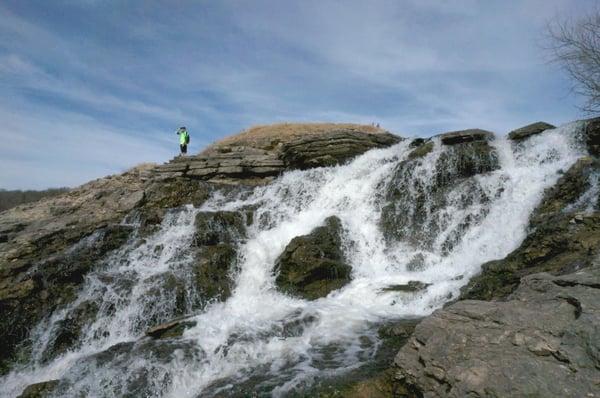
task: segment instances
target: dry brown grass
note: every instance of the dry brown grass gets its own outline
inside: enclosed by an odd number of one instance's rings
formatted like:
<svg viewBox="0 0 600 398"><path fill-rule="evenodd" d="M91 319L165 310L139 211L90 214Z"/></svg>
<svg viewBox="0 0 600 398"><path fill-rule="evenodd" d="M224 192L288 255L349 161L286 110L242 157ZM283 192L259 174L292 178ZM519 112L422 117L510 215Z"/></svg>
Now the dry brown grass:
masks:
<svg viewBox="0 0 600 398"><path fill-rule="evenodd" d="M381 134L386 130L369 125L365 125L346 123L279 123L268 125L257 125L245 130L238 134L227 137L212 144L207 150L218 146L241 145L256 147L261 147L271 145L273 141L282 142L287 142L300 137L308 135L317 135L341 129L348 130L354 130L366 133L375 134Z"/></svg>

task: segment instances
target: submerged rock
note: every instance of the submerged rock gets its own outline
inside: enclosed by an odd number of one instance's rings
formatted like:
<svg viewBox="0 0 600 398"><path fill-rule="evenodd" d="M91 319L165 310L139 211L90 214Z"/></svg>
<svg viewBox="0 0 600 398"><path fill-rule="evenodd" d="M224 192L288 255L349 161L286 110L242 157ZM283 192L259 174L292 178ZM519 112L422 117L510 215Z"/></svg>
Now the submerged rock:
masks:
<svg viewBox="0 0 600 398"><path fill-rule="evenodd" d="M539 134L549 129L553 129L557 127L552 125L545 122L539 121L511 131L508 135L509 139L516 141L522 140L531 136Z"/></svg>
<svg viewBox="0 0 600 398"><path fill-rule="evenodd" d="M350 281L351 267L345 262L341 248L341 240L340 236L342 228L340 220L336 216L325 219L325 225L314 229L310 234L294 238L287 246L276 262L275 268L277 273L276 284L284 292L307 299L312 300L317 298L324 297L332 291L340 288Z"/></svg>
<svg viewBox="0 0 600 398"><path fill-rule="evenodd" d="M568 275L555 277L545 273L532 275L523 278L519 287L506 301L483 301L463 300L437 311L418 325L409 341L400 351L395 359L396 375L400 396L418 397L429 396L459 397L470 396L511 396L578 397L593 396L599 390L600 340L597 327L600 323L600 267L596 266Z"/></svg>
<svg viewBox="0 0 600 398"><path fill-rule="evenodd" d="M51 380L48 381L32 384L25 388L21 394L16 398L41 398L50 397L58 385L60 380Z"/></svg>

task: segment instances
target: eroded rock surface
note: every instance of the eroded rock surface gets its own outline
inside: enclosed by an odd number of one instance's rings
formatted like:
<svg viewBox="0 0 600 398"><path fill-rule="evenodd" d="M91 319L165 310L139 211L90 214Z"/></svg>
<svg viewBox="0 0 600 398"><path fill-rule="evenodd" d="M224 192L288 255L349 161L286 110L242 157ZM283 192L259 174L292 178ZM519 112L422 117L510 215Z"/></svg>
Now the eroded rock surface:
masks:
<svg viewBox="0 0 600 398"><path fill-rule="evenodd" d="M350 281L351 267L345 263L341 246L341 221L335 216L326 219L325 225L314 229L310 234L293 238L276 262L276 284L284 292L310 300L325 296L332 291L340 288Z"/></svg>
<svg viewBox="0 0 600 398"><path fill-rule="evenodd" d="M600 382L600 299L600 266L596 266L563 276L555 276L545 273L531 275L522 279L519 288L504 301L487 301L463 300L437 311L418 325L412 337L396 356L396 379L402 387L401 393L409 397L461 397L518 396L577 397L596 396Z"/></svg>

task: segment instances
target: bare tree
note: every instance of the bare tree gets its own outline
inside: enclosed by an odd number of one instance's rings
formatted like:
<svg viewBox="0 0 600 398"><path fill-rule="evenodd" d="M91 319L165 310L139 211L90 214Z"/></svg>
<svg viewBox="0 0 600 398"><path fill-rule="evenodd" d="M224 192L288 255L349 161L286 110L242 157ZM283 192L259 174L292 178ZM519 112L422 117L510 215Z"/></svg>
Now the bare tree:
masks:
<svg viewBox="0 0 600 398"><path fill-rule="evenodd" d="M554 60L560 64L572 78L574 82L573 88L575 92L585 97L587 102L581 107L587 113L600 113L600 12L596 12L575 21L569 21L555 22L548 25L548 33L550 37L550 49L553 53Z"/></svg>

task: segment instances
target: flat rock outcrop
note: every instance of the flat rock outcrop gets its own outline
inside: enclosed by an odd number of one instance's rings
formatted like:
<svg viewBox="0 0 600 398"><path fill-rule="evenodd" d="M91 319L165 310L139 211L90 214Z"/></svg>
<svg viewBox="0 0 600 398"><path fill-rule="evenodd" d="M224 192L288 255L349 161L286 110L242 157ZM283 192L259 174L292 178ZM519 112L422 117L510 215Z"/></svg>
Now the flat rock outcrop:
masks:
<svg viewBox="0 0 600 398"><path fill-rule="evenodd" d="M596 266L560 277L544 273L531 275L523 278L519 287L506 301L487 301L463 300L437 311L418 325L409 341L395 357L396 379L400 386L399 395L411 397L444 397L533 396L556 397L591 397L597 394L600 383L600 330L600 267Z"/></svg>
<svg viewBox="0 0 600 398"><path fill-rule="evenodd" d="M492 139L495 134L487 130L477 129L467 129L464 130L449 132L438 135L437 137L440 137L442 144L447 145L452 145L476 141L487 141Z"/></svg>
<svg viewBox="0 0 600 398"><path fill-rule="evenodd" d="M386 147L399 142L401 138L380 129L369 126L346 124L281 124L277 125L258 127L218 142L196 156L177 157L170 162L156 168L158 178L170 178L181 176L224 183L264 184L286 170L311 168L338 165L370 149Z"/></svg>
<svg viewBox="0 0 600 398"><path fill-rule="evenodd" d="M310 300L325 296L332 291L340 288L350 281L351 267L345 263L341 247L341 222L336 216L325 219L325 225L314 229L310 234L293 238L276 262L276 284L284 292Z"/></svg>
<svg viewBox="0 0 600 398"><path fill-rule="evenodd" d="M531 136L539 134L549 129L553 129L556 127L546 122L539 121L511 131L508 135L509 139L517 141L522 140Z"/></svg>

